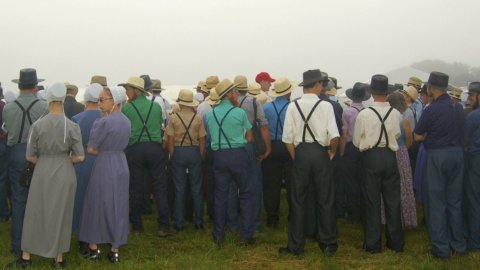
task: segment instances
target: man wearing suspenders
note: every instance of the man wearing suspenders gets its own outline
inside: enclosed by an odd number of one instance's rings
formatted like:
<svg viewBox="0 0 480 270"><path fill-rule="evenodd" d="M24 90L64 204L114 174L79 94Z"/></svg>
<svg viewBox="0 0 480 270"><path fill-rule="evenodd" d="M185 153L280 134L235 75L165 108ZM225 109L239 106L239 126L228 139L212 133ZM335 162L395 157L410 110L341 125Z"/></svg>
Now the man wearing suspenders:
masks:
<svg viewBox="0 0 480 270"><path fill-rule="evenodd" d="M141 217L143 204L145 196L145 173L148 173L152 180L153 191L157 205L159 229L158 236L163 237L172 235L173 233L170 229L170 219L169 208L167 200L167 181L165 169L166 159L162 146L161 126L163 121L161 108L159 104L155 102L155 97L151 100L147 99L146 95L147 93L144 89L144 81L142 78L131 76L126 83L120 85L126 88L126 93L129 99L123 108L122 111L131 123L131 136L129 141L129 145L125 151L130 172L130 221L132 225L132 232L139 233L143 231L143 223Z"/></svg>
<svg viewBox="0 0 480 270"><path fill-rule="evenodd" d="M336 154L339 139L339 135L332 105L327 102L320 100L318 96L329 79L323 75L319 69L307 71L303 73L303 96L289 105L286 114L282 138L293 161L293 177L290 183L290 198L291 202L290 217L288 232L288 245L279 249L279 254L292 254L297 256L303 254L305 242L304 222L305 218L305 198L310 182L315 190L315 207L317 211L317 226L319 246L326 256L333 256L337 249L337 238L334 199L333 167L331 161Z"/></svg>
<svg viewBox="0 0 480 270"><path fill-rule="evenodd" d="M282 137L286 111L287 107L290 103L290 97L292 90L296 89L297 85L286 78L278 78L274 84L274 89L269 92L269 96L275 98L275 100L264 105L264 112L269 124L269 130L271 141L271 153L262 163L264 189L264 205L267 215L267 227L278 227L280 206L280 195L282 184L282 179L285 179L287 190L291 176L292 160L287 150L285 145L282 141Z"/></svg>
<svg viewBox="0 0 480 270"><path fill-rule="evenodd" d="M383 199L385 207L387 248L397 252L403 251L404 243L404 235L401 222L400 201L400 180L395 153L398 149L397 139L400 135L400 124L402 117L399 111L392 108L386 100L388 88L388 78L383 75L374 75L371 80L370 91L374 100L372 106L361 111L356 118L353 139L353 143L361 153L361 173L362 177L361 188L362 192L364 228L364 240L363 247L367 252L378 253L382 251L381 230L381 196Z"/></svg>
<svg viewBox="0 0 480 270"><path fill-rule="evenodd" d="M223 243L225 236L224 228L226 219L227 204L231 180L234 180L239 190L239 196L243 225L240 232L241 244L248 245L254 243L254 221L256 197L255 184L253 180L250 176L250 162L246 147L247 143L252 141L251 125L244 110L235 107L237 104L238 93L233 83L229 79L224 79L215 87L221 101L218 105L206 114L206 121L211 137L211 146L213 153L213 164L215 187L213 240L220 247Z"/></svg>
<svg viewBox="0 0 480 270"><path fill-rule="evenodd" d="M12 251L18 257L21 253L21 240L24 214L28 193L28 188L20 185L20 175L22 171L26 166L26 144L30 126L38 119L48 113L48 106L46 102L37 99L34 94L36 91L37 84L43 80L37 78L35 69L28 68L20 70L20 79L11 81L19 85L20 94L14 102L7 104L4 109L2 117L7 130L8 170L10 187L12 192L12 222L11 231Z"/></svg>
<svg viewBox="0 0 480 270"><path fill-rule="evenodd" d="M344 110L342 115L343 129L340 146L340 154L342 157L342 164L340 164L343 170L345 179L345 194L346 199L345 204L348 222L357 223L361 221L361 204L360 179L359 175L360 163L359 149L352 143L356 119L358 115L364 108L361 102L368 100L371 96L367 89L368 85L357 82L354 86L346 91L347 97L352 100L352 104Z"/></svg>
<svg viewBox="0 0 480 270"><path fill-rule="evenodd" d="M465 117L462 106L451 98L447 93L449 75L439 72L431 72L427 83L427 93L434 98L432 103L426 107L415 128L414 133L415 140L422 141L426 149L426 163L424 173L424 192L425 198L424 205L426 222L432 246L432 255L439 258L448 258L454 253L462 254L466 253L466 245L464 241L462 211L464 164L464 156L462 145L465 122Z"/></svg>

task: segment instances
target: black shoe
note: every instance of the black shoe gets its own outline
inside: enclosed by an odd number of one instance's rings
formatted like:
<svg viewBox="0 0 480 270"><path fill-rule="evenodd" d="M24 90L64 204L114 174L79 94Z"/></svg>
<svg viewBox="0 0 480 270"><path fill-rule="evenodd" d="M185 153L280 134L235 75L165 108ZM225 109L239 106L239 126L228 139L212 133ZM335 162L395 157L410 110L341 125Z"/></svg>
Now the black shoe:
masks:
<svg viewBox="0 0 480 270"><path fill-rule="evenodd" d="M249 239L240 239L239 245L242 246L251 246L255 244L255 240L253 237Z"/></svg>
<svg viewBox="0 0 480 270"><path fill-rule="evenodd" d="M303 255L303 251L302 253L298 252L291 251L288 247L283 247L279 248L278 252L280 253L278 254L284 255L288 254L293 255L298 257L299 256Z"/></svg>
<svg viewBox="0 0 480 270"><path fill-rule="evenodd" d="M335 246L327 246L324 250L323 248L323 253L328 257L330 257L334 255L335 255L336 251L337 251L337 247Z"/></svg>
<svg viewBox="0 0 480 270"><path fill-rule="evenodd" d="M157 236L158 235L160 237L167 237L175 235L175 232L173 231L169 228L163 228L159 229Z"/></svg>
<svg viewBox="0 0 480 270"><path fill-rule="evenodd" d="M27 260L24 259L20 257L21 258L19 258L13 262L9 263L10 264L5 265L4 269L23 269L30 268L32 264L32 263L31 259Z"/></svg>
<svg viewBox="0 0 480 270"><path fill-rule="evenodd" d="M61 261L56 261L54 258L53 260L53 265L54 269L64 269L66 264L65 259L64 259Z"/></svg>
<svg viewBox="0 0 480 270"><path fill-rule="evenodd" d="M110 262L115 263L116 263L120 262L119 253L117 252L110 251L107 255L108 258Z"/></svg>
<svg viewBox="0 0 480 270"><path fill-rule="evenodd" d="M85 257L89 254L88 243L83 242L79 241L78 240L79 247L79 251L82 256Z"/></svg>
<svg viewBox="0 0 480 270"><path fill-rule="evenodd" d="M85 258L93 261L99 261L101 258L101 253L100 249L90 249L88 246L88 253L86 257L85 255Z"/></svg>
<svg viewBox="0 0 480 270"><path fill-rule="evenodd" d="M204 228L203 224L195 224L195 229L198 230L203 230Z"/></svg>

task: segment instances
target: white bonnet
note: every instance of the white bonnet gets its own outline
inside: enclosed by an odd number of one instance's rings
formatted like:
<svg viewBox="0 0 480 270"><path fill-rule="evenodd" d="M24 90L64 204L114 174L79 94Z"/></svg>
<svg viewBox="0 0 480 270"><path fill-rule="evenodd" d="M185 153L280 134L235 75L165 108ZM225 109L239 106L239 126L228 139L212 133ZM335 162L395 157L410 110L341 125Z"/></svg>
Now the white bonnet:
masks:
<svg viewBox="0 0 480 270"><path fill-rule="evenodd" d="M120 104L126 101L127 100L126 91L124 87L122 86L112 86L114 87L110 87L110 91L115 104Z"/></svg>
<svg viewBox="0 0 480 270"><path fill-rule="evenodd" d="M64 101L66 94L66 87L64 83L56 82L58 83L55 83L48 88L46 92L46 99L48 103L52 102L53 101Z"/></svg>
<svg viewBox="0 0 480 270"><path fill-rule="evenodd" d="M15 101L18 97L19 94L17 92L9 91L5 91L4 94L4 98L6 102L6 103L10 103Z"/></svg>
<svg viewBox="0 0 480 270"><path fill-rule="evenodd" d="M36 95L36 96L38 99L46 101L46 91L44 90L39 90Z"/></svg>
<svg viewBox="0 0 480 270"><path fill-rule="evenodd" d="M84 98L84 100L85 102L90 101L88 102L93 102L97 103L101 92L103 90L103 86L97 83L94 83L90 85L85 89Z"/></svg>

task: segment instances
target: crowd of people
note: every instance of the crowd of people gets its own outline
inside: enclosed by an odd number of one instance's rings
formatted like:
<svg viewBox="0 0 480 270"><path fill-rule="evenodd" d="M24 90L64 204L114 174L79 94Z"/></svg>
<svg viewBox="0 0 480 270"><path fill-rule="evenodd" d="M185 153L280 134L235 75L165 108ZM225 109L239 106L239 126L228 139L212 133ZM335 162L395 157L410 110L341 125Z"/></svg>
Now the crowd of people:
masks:
<svg viewBox="0 0 480 270"><path fill-rule="evenodd" d="M32 265L31 254L52 259L55 267L65 268L64 253L69 251L72 235L76 236L82 256L96 262L103 257L99 244L110 244L106 258L114 264L120 261L119 249L128 242L128 234L141 234L144 230L142 215L151 210L151 197L156 202L158 237L167 237L182 232L190 219L196 230L204 230L204 217L213 221L212 236L214 244L221 248L225 240L226 230L240 233L239 245L255 245L255 233L264 223L267 228L277 228L281 220L288 220L288 243L277 252L297 256L303 255L306 238L315 239L325 256L333 256L338 249L336 221L340 218L363 225L363 250L375 254L382 251L382 223L386 228L386 248L400 253L405 248L404 230L418 227L417 205L423 206L433 257L442 258L464 254L469 250L480 249L480 155L480 82L470 82L468 88L468 108L464 108L455 93L449 94L449 75L439 72L431 72L427 82L412 76L405 85L391 84L385 75L373 75L369 84L359 82L345 92L349 102L338 102L335 95L339 87L336 79L317 69L305 71L300 85L284 77L275 79L261 71L249 85L246 76L238 75L232 80L209 76L193 89L181 89L174 104L163 98L161 82L147 75L133 76L117 86L108 86L106 76L93 76L81 103L76 100L78 87L69 83L54 83L43 91L35 69L27 68L20 71L17 82L20 94L14 98L1 95L0 109L2 129L0 133L0 219L11 220L11 252L19 258L7 266L11 268L26 268ZM280 217L281 187L287 190L288 216ZM291 99L292 91L303 86L302 97ZM31 179L26 172L34 167ZM262 220L262 208L267 220Z"/></svg>

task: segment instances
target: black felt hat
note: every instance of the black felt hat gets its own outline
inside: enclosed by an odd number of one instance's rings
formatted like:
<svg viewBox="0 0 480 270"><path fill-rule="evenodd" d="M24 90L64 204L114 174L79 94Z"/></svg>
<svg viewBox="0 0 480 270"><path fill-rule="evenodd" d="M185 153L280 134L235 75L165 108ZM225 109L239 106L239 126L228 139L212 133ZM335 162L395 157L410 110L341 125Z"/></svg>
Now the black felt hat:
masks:
<svg viewBox="0 0 480 270"><path fill-rule="evenodd" d="M378 75L373 75L371 79L371 83L369 89L372 94L383 95L384 95L388 94L389 88L388 79L389 78L384 75L380 75L376 74Z"/></svg>
<svg viewBox="0 0 480 270"><path fill-rule="evenodd" d="M328 74L324 73L322 73L319 69L315 69L313 70L309 70L304 72L303 75L303 80L299 85L299 86L310 85L314 83L324 81L328 81Z"/></svg>
<svg viewBox="0 0 480 270"><path fill-rule="evenodd" d="M352 87L354 88L347 89L345 93L347 97L353 101L365 101L369 99L370 99L371 95L370 94L367 90L368 89L368 85L363 83L358 82Z"/></svg>
<svg viewBox="0 0 480 270"><path fill-rule="evenodd" d="M37 74L35 69L31 68L27 68L20 70L20 72L19 79L13 79L12 82L22 85L35 85L40 82L44 81L44 79L37 79Z"/></svg>
<svg viewBox="0 0 480 270"><path fill-rule="evenodd" d="M447 89L449 85L448 86L449 77L447 74L440 72L435 71L431 72L428 80L426 83L427 85L440 89Z"/></svg>

